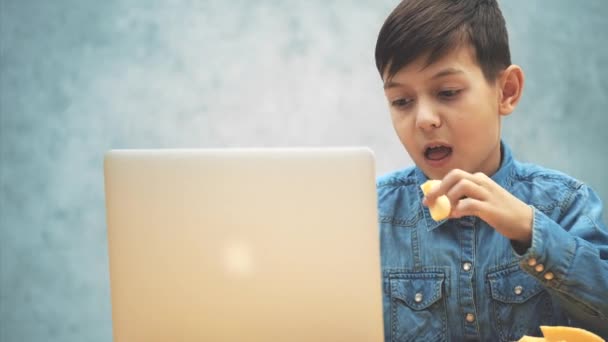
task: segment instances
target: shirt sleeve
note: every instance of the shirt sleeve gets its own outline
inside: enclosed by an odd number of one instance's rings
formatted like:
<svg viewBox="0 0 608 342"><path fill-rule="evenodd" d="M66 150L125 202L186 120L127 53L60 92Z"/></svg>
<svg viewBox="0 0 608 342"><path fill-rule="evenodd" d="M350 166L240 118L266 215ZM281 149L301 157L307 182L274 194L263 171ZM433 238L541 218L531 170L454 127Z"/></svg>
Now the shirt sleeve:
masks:
<svg viewBox="0 0 608 342"><path fill-rule="evenodd" d="M604 336L608 335L608 230L602 220L602 204L595 192L585 185L581 185L566 202L558 221L554 221L539 210L534 209L532 245L521 257L520 265L527 272L539 280L559 301L560 305L567 313L573 324L599 333Z"/></svg>

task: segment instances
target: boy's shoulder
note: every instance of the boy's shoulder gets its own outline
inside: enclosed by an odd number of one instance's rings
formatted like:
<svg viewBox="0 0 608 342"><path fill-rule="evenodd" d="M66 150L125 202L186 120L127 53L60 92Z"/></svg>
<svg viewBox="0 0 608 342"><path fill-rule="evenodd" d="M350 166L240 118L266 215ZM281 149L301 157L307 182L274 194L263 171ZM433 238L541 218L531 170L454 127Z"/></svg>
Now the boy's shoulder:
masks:
<svg viewBox="0 0 608 342"><path fill-rule="evenodd" d="M412 166L407 168L395 171L379 176L376 181L377 194L378 198L378 208L380 219L392 221L397 217L399 222L408 222L411 224L419 219L422 206L420 205L421 195L421 191L418 187L416 167Z"/></svg>
<svg viewBox="0 0 608 342"><path fill-rule="evenodd" d="M530 163L522 163L516 162L507 190L526 203L533 206L543 212L550 217L556 219L563 216L565 212L570 210L572 203L578 198L587 198L592 191L585 183L563 172L538 165Z"/></svg>
<svg viewBox="0 0 608 342"><path fill-rule="evenodd" d="M416 169L415 165L407 168L390 172L377 177L376 181L376 185L379 191L382 189L407 186L411 186L416 184L415 169Z"/></svg>
<svg viewBox="0 0 608 342"><path fill-rule="evenodd" d="M541 166L536 164L523 162L515 161L514 169L512 173L512 180L513 184L526 184L533 185L537 187L545 187L552 188L556 187L567 188L571 190L575 190L581 188L584 184L583 182L561 171Z"/></svg>

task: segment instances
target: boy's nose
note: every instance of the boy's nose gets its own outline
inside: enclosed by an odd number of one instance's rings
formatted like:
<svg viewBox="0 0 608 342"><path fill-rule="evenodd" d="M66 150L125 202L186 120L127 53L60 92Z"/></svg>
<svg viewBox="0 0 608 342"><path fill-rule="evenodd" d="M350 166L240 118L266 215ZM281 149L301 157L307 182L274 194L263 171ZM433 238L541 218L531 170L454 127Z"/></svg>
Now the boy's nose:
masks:
<svg viewBox="0 0 608 342"><path fill-rule="evenodd" d="M432 106L419 102L416 113L416 126L423 130L431 130L440 127L441 123L440 117L437 114Z"/></svg>

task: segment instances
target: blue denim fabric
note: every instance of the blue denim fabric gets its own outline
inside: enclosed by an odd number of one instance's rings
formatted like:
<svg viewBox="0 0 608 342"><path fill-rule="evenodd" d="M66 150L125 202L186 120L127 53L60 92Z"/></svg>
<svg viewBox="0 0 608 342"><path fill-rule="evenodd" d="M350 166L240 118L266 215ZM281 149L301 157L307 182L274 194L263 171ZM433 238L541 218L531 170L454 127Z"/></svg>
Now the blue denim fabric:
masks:
<svg viewBox="0 0 608 342"><path fill-rule="evenodd" d="M477 217L466 217L435 222L421 202L423 195L419 186L428 179L418 168L414 167L380 177L377 182L380 229L385 335L385 341L514 341L525 335L541 336L539 325L564 325L581 327L603 336L608 336L608 231L602 220L602 204L594 192L584 184L562 173L514 160L509 148L503 143L501 168L490 178L534 208L532 246L522 255L518 254L511 242Z"/></svg>

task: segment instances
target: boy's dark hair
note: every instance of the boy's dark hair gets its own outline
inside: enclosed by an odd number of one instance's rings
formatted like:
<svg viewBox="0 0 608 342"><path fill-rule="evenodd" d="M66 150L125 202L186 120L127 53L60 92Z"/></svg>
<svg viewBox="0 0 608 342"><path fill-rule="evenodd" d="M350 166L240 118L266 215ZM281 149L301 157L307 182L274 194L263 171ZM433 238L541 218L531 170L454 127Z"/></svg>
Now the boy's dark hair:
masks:
<svg viewBox="0 0 608 342"><path fill-rule="evenodd" d="M507 30L503 16L496 0L403 0L387 18L379 33L375 51L376 65L382 78L386 75L388 80L401 69L422 55L428 53L427 65L431 64L461 44L470 44L474 49L477 62L487 81L494 81L500 72L511 64Z"/></svg>

